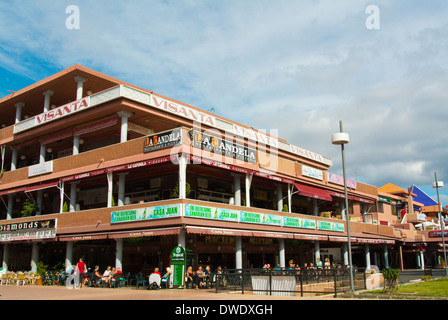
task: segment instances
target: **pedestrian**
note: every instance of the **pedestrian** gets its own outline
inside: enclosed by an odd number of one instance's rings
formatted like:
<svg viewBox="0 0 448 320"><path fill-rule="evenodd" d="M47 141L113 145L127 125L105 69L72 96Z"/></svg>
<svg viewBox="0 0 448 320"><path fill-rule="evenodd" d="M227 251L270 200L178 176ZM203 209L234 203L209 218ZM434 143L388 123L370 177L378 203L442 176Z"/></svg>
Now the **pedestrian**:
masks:
<svg viewBox="0 0 448 320"><path fill-rule="evenodd" d="M84 276L86 275L87 269L86 265L83 261L83 258L80 258L76 266L75 271L75 276L78 276L80 289L82 286L84 282ZM75 284L76 286L76 282L75 280Z"/></svg>

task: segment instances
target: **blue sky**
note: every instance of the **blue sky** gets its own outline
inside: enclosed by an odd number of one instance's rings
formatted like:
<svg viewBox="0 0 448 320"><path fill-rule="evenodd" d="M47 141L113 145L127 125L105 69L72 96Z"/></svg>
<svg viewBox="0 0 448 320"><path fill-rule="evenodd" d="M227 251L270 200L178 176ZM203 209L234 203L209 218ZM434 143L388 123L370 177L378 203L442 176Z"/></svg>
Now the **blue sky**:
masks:
<svg viewBox="0 0 448 320"><path fill-rule="evenodd" d="M334 161L330 172L342 174L339 148L331 144L331 134L339 131L339 120L344 121L344 130L350 134L350 144L346 146L347 177L379 187L390 182L406 189L414 183L435 198L436 192L431 187L435 172L448 185L448 150L447 146L448 92L448 5L447 1L399 0L395 1L325 0L320 1L264 0L108 1L48 1L14 0L0 2L0 97L8 95L8 90L15 91L77 63L139 86L207 110L213 107L216 114L259 129L279 129L279 136L291 143L329 157ZM80 29L66 29L66 7L76 5L80 12ZM379 9L379 29L367 29L366 21L372 13L365 10L371 4ZM440 189L442 203L448 203L448 186Z"/></svg>

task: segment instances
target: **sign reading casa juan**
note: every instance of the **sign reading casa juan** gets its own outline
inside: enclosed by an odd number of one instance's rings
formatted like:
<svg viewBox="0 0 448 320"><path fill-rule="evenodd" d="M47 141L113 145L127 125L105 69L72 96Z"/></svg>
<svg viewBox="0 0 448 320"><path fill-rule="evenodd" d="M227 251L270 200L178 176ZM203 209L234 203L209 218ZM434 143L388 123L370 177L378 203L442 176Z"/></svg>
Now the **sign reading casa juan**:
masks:
<svg viewBox="0 0 448 320"><path fill-rule="evenodd" d="M111 223L131 222L162 218L176 217L181 215L180 204L174 204L172 205L168 205L152 207L134 209L130 210L119 211L115 211L111 213Z"/></svg>
<svg viewBox="0 0 448 320"><path fill-rule="evenodd" d="M0 225L0 241L12 241L23 240L42 239L55 238L56 236L55 227L56 229L56 219L48 219L46 220L32 221L17 223L12 223Z"/></svg>
<svg viewBox="0 0 448 320"><path fill-rule="evenodd" d="M205 134L197 131L193 131L193 147L199 148L216 154L223 155L236 159L255 164L256 162L256 151L254 150L232 142L224 140L224 139Z"/></svg>
<svg viewBox="0 0 448 320"><path fill-rule="evenodd" d="M150 152L161 149L168 148L178 145L182 143L182 133L180 128L178 128L173 130L165 132L152 135L145 138L144 143L144 153Z"/></svg>

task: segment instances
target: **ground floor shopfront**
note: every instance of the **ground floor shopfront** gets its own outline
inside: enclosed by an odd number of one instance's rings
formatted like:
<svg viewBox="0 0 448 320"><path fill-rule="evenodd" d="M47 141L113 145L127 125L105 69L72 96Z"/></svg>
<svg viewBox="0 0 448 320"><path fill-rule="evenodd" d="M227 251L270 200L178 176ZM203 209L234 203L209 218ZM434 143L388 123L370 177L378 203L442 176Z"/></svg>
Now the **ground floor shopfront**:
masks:
<svg viewBox="0 0 448 320"><path fill-rule="evenodd" d="M292 238L280 238L216 235L210 234L216 230L206 233L197 233L205 231L201 228L190 227L190 233L180 231L176 234L159 235L138 237L92 239L92 236L85 236L79 240L68 239L62 237L53 241L35 242L18 242L3 244L2 257L4 266L9 270L31 270L33 265L40 261L52 268L61 269L65 266L75 265L79 258L83 258L89 268L93 269L96 264L103 270L108 266L119 266L125 272L135 273L141 271L148 275L156 267L163 269L169 265L169 255L172 249L179 244L184 244L187 252L187 265L195 267L210 265L213 271L219 266L226 268L261 268L267 263L274 267L278 265L288 267L291 259L296 266L315 265L318 257L323 261L328 258L332 264L340 266L348 265L347 242L342 242L296 239ZM381 269L398 262L390 244L359 244L352 247L353 264L359 268L375 265ZM174 227L170 232L177 232Z"/></svg>

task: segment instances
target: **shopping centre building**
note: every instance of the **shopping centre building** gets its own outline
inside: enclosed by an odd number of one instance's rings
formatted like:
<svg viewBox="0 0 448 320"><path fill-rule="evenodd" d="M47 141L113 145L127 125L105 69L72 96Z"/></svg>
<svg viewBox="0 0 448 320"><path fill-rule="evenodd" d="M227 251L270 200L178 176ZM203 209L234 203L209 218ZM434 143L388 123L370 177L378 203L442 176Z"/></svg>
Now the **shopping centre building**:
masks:
<svg viewBox="0 0 448 320"><path fill-rule="evenodd" d="M52 266L58 264L74 265L82 257L90 267L120 266L125 272L150 271L155 267L166 267L169 263L169 253L177 244L186 248L188 266L208 265L235 268L261 267L265 263L287 266L290 259L299 265L314 263L318 257L342 265L348 264L347 229L343 178L330 172L332 159L289 143L272 130L257 130L214 114L121 81L79 65L76 65L0 99L2 170L0 178L0 194L3 204L0 210L0 244L3 267L12 270L35 270L38 260ZM368 266L410 268L441 264L441 231L420 230L416 225L426 219L422 204L413 200L415 194L399 188L381 188L348 179L348 191L351 245L354 264L362 268Z"/></svg>

